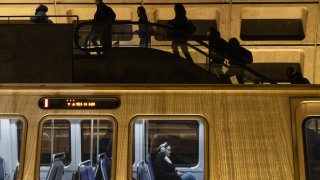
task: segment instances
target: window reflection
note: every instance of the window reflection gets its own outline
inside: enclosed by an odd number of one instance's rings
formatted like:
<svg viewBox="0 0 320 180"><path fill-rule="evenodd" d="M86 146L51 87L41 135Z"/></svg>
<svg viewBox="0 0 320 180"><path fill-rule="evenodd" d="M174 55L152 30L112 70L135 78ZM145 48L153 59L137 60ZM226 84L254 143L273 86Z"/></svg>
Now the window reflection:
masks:
<svg viewBox="0 0 320 180"><path fill-rule="evenodd" d="M140 179L144 177L153 177L156 179L162 179L171 173L176 178L182 178L183 175L187 178L195 178L199 180L204 179L204 134L204 126L201 120L187 120L179 119L177 120L136 120L133 127L133 145L132 154L133 152L132 160L133 164L132 175L134 179ZM172 168L163 168L167 165Z"/></svg>
<svg viewBox="0 0 320 180"><path fill-rule="evenodd" d="M304 144L305 152L306 172L307 178L310 180L315 180L319 179L320 175L320 118L311 118L305 121L304 129L305 141L304 140L305 146Z"/></svg>
<svg viewBox="0 0 320 180"><path fill-rule="evenodd" d="M0 119L0 169L2 172L2 178L9 180L15 179L18 177L20 160L21 144L22 144L23 132L24 127L22 121L17 119Z"/></svg>

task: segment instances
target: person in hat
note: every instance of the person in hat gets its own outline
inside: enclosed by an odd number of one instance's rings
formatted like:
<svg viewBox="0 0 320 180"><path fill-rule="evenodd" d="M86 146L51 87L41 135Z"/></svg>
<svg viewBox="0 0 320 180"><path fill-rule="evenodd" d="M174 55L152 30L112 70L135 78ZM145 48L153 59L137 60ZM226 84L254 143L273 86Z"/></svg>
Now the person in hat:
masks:
<svg viewBox="0 0 320 180"><path fill-rule="evenodd" d="M148 47L150 36L149 38L148 28L149 28L147 24L148 24L148 19L145 8L143 6L139 6L137 9L137 13L139 18L139 30L137 32L139 36L140 40L139 45L141 47Z"/></svg>
<svg viewBox="0 0 320 180"><path fill-rule="evenodd" d="M188 50L188 45L187 41L188 39L189 38L184 35L187 34L191 35L191 34L187 32L190 20L187 17L185 8L182 3L177 3L174 5L175 17L175 18L169 21L167 24L173 28L172 40L172 44L171 47L174 55L180 56L178 48L180 47L184 55L187 62L193 63L192 57L191 56ZM180 34L182 33L180 32L184 33L186 34Z"/></svg>
<svg viewBox="0 0 320 180"><path fill-rule="evenodd" d="M39 23L48 24L52 24L53 22L49 19L48 18L46 14L48 10L48 7L46 5L40 4L36 9L35 16L31 17L30 19L32 23Z"/></svg>
<svg viewBox="0 0 320 180"><path fill-rule="evenodd" d="M207 34L209 41L209 55L211 62L209 62L213 64L213 70L214 72L218 77L224 74L222 69L224 64L226 55L228 51L228 42L222 38L221 37L220 32L215 29L217 28L211 27L210 27L208 32Z"/></svg>
<svg viewBox="0 0 320 180"><path fill-rule="evenodd" d="M309 80L308 79L303 77L302 73L298 71L294 68L293 67L289 67L288 69L287 67L286 73L287 77L291 84L310 84Z"/></svg>
<svg viewBox="0 0 320 180"><path fill-rule="evenodd" d="M190 172L184 173L177 171L174 165L170 159L171 150L171 146L166 142L165 142L159 146L157 150L157 154L153 162L154 171L156 179L157 180L196 180L195 176L191 173Z"/></svg>
<svg viewBox="0 0 320 180"><path fill-rule="evenodd" d="M112 8L104 4L103 0L95 0L96 6L96 11L94 15L94 25L93 25L90 33L87 39L92 38L90 40L94 46L98 46L98 39L100 42L100 44L103 48L103 50L105 54L107 50L112 47L112 25L115 21L116 17L116 15ZM98 51L97 53L99 54L104 53ZM88 40L85 41L88 42Z"/></svg>

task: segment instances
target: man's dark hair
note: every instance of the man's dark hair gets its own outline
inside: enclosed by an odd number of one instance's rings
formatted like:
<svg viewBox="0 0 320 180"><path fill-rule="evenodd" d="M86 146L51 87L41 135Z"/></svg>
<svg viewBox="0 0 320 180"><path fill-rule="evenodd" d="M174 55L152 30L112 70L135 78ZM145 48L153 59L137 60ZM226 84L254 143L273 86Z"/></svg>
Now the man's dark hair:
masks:
<svg viewBox="0 0 320 180"><path fill-rule="evenodd" d="M233 38L229 39L229 42L227 43L231 44L229 45L240 46L240 44L237 38Z"/></svg>
<svg viewBox="0 0 320 180"><path fill-rule="evenodd" d="M288 69L287 67L286 73L288 78L293 77L297 72L295 68L291 67L289 67Z"/></svg>
<svg viewBox="0 0 320 180"><path fill-rule="evenodd" d="M41 4L36 8L36 12L40 12L41 11L46 13L48 11L48 7L45 5Z"/></svg>
<svg viewBox="0 0 320 180"><path fill-rule="evenodd" d="M142 14L146 14L146 11L144 7L143 6L139 6L138 9L138 11Z"/></svg>
<svg viewBox="0 0 320 180"><path fill-rule="evenodd" d="M221 37L220 32L215 29L217 28L211 27L210 26L209 30L212 34L213 37Z"/></svg>
<svg viewBox="0 0 320 180"><path fill-rule="evenodd" d="M182 15L185 16L186 15L186 11L182 3L176 3L174 7L176 14Z"/></svg>

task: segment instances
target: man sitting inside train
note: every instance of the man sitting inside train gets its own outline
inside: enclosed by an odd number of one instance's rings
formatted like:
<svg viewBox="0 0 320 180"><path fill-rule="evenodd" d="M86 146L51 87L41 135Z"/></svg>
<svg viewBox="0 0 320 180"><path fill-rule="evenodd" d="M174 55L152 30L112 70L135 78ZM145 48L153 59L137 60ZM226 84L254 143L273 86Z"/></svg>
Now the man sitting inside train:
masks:
<svg viewBox="0 0 320 180"><path fill-rule="evenodd" d="M174 165L170 159L171 150L171 146L166 142L165 142L159 146L157 150L157 154L153 162L154 171L156 179L157 180L196 180L195 176L191 173L190 172L184 173L177 171Z"/></svg>

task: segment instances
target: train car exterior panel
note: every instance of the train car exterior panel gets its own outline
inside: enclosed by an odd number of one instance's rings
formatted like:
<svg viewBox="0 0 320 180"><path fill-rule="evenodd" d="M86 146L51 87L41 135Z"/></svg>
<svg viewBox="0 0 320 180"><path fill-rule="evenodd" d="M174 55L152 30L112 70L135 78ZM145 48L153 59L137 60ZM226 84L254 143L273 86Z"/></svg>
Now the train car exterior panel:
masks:
<svg viewBox="0 0 320 180"><path fill-rule="evenodd" d="M294 179L297 173L296 164L300 167L305 165L300 159L297 164L294 140L295 134L292 124L291 114L295 109L290 103L290 99L299 96L301 100L320 97L319 87L312 88L280 86L276 88L269 86L259 87L255 86L234 88L220 86L190 86L170 87L166 88L161 86L139 87L122 86L118 87L107 86L85 87L73 87L69 88L56 86L57 87L2 87L0 91L0 114L15 114L25 117L27 126L25 153L20 161L23 169L19 174L25 179L31 179L39 177L41 136L42 128L42 123L41 119L58 115L62 117L79 116L93 117L100 116L112 116L117 124L115 129L116 135L113 144L114 159L112 166L112 179L128 179L132 177L132 166L130 162L132 142L132 121L138 116L155 116L171 118L175 116L197 117L203 117L207 128L205 150L204 160L205 164L204 179ZM96 110L80 109L76 110L56 109L39 109L38 104L39 99L43 97L116 97L120 97L121 103L118 109ZM302 150L298 149L298 155ZM297 137L301 136L298 131Z"/></svg>

